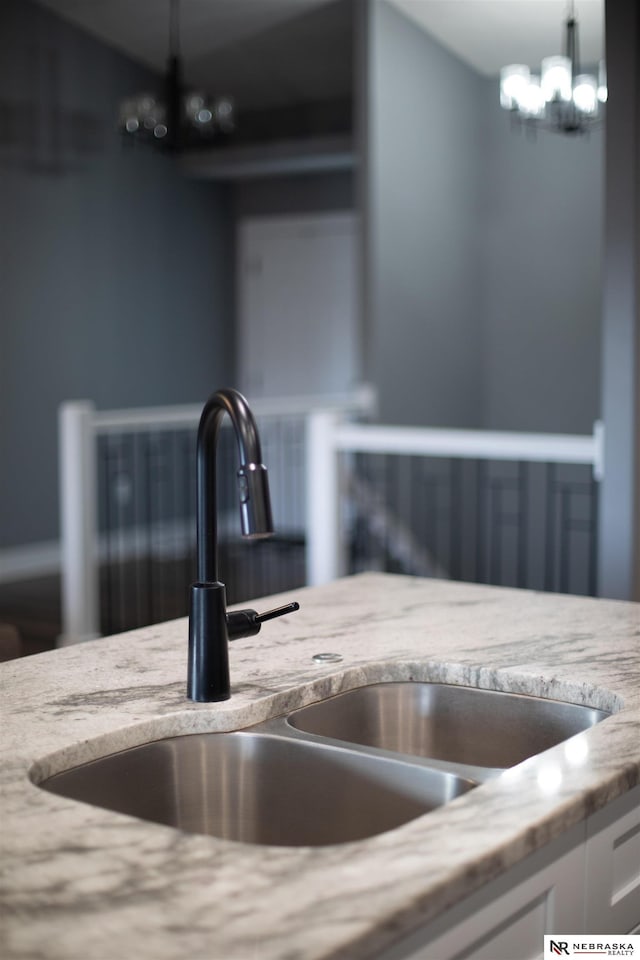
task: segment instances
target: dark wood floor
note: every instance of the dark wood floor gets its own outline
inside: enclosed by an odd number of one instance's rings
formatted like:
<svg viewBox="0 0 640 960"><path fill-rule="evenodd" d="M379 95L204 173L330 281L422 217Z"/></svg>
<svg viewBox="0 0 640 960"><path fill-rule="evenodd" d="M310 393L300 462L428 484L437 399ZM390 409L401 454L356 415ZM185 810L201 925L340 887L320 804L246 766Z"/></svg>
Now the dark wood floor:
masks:
<svg viewBox="0 0 640 960"><path fill-rule="evenodd" d="M47 576L0 584L0 623L11 625L17 629L21 644L21 655L36 654L53 648L61 631L60 576Z"/></svg>
<svg viewBox="0 0 640 960"><path fill-rule="evenodd" d="M174 563L153 563L153 604L137 602L138 572L134 564L112 568L104 567L100 570L101 628L105 634L125 631L147 623L170 619L186 615L188 599L187 590L191 577ZM55 648L62 629L61 598L61 581L59 575L19 580L0 584L0 623L14 627L19 634L21 656L31 655Z"/></svg>

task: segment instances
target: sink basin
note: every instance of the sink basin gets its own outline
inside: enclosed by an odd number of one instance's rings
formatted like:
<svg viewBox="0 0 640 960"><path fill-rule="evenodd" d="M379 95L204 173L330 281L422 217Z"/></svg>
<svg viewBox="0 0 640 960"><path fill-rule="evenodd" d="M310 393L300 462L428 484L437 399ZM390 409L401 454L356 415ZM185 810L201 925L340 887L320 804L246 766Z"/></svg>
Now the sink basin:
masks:
<svg viewBox="0 0 640 960"><path fill-rule="evenodd" d="M444 684L415 682L390 682L370 685L352 690L294 712L287 718L289 724L298 730L315 735L424 758L479 767L505 769L560 743L610 715L593 708L517 694L512 694Z"/></svg>
<svg viewBox="0 0 640 960"><path fill-rule="evenodd" d="M598 709L533 697L444 684L416 682L390 682L358 688L241 731L180 736L145 744L78 766L39 783L42 788L62 796L185 831L248 843L284 846L318 846L360 840L397 827L456 798L490 777L583 731L610 715Z"/></svg>
<svg viewBox="0 0 640 960"><path fill-rule="evenodd" d="M316 846L357 840L387 831L436 808L472 788L475 784L451 773L423 768L398 760L364 755L344 748L251 732L191 735L171 738L135 747L77 767L49 778L38 785L56 794L185 831L250 843L290 846Z"/></svg>

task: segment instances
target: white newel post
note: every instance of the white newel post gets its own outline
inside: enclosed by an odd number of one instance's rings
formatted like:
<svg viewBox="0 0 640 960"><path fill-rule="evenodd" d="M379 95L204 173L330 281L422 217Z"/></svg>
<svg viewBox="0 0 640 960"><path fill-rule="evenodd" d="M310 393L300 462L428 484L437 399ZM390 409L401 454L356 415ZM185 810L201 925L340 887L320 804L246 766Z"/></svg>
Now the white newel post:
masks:
<svg viewBox="0 0 640 960"><path fill-rule="evenodd" d="M62 634L58 640L59 647L95 638L99 632L98 609L97 535L95 434L93 426L94 406L86 401L63 403L59 410L59 464L61 540L62 604Z"/></svg>
<svg viewBox="0 0 640 960"><path fill-rule="evenodd" d="M338 452L334 441L335 433L340 417L335 411L319 410L311 413L307 419L306 456L306 547L307 583L314 586L329 582L344 573L343 552L340 519L339 474Z"/></svg>

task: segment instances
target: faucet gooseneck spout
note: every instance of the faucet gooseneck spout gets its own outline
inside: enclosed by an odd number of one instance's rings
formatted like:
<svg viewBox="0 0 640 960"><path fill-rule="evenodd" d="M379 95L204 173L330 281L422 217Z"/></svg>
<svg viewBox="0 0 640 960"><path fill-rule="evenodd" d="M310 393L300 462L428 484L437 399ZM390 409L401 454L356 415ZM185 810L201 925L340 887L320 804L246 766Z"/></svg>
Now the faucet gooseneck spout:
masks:
<svg viewBox="0 0 640 960"><path fill-rule="evenodd" d="M258 429L247 401L237 390L223 389L213 394L205 404L198 429L196 462L197 566L197 581L190 587L189 650L187 696L194 701L207 702L229 699L230 693L228 654L228 640L257 634L263 621L297 610L299 604L293 603L261 615L252 610L242 610L227 615L225 586L218 579L217 542L216 454L218 433L223 416L228 413L235 432L240 462L237 477L242 533L243 537L254 539L271 536L273 529L267 470L263 463Z"/></svg>

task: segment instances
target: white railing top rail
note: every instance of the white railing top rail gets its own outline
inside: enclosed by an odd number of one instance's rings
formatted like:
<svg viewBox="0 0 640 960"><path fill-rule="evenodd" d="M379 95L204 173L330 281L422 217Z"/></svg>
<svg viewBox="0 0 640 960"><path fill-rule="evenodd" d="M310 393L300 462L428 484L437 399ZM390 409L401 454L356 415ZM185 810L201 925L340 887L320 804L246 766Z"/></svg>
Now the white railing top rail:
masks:
<svg viewBox="0 0 640 960"><path fill-rule="evenodd" d="M275 397L248 399L252 410L258 418L305 417L317 410L356 412L372 415L376 412L376 391L368 384L362 384L349 393L338 394ZM92 411L92 423L97 434L117 432L134 432L138 430L161 430L173 428L197 426L204 404L191 404L103 411Z"/></svg>
<svg viewBox="0 0 640 960"><path fill-rule="evenodd" d="M362 453L511 461L590 465L596 480L601 480L603 475L603 429L600 423L595 424L592 436L521 433L494 431L347 424L336 412L318 411L309 418L307 461L307 582L313 585L328 583L346 571L346 550L341 519L341 488L338 465L338 453Z"/></svg>
<svg viewBox="0 0 640 960"><path fill-rule="evenodd" d="M169 428L189 427L197 425L199 417L202 411L202 406L196 405L179 405L164 407L136 408L107 411L92 411L92 423L96 434L104 434L116 432L134 432L142 429L149 430L161 430Z"/></svg>
<svg viewBox="0 0 640 960"><path fill-rule="evenodd" d="M455 429L423 427L378 426L363 424L337 423L333 432L333 445L336 450L353 452L424 456L592 465L596 479L601 479L603 474L603 431L601 422L596 422L592 436Z"/></svg>

